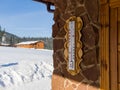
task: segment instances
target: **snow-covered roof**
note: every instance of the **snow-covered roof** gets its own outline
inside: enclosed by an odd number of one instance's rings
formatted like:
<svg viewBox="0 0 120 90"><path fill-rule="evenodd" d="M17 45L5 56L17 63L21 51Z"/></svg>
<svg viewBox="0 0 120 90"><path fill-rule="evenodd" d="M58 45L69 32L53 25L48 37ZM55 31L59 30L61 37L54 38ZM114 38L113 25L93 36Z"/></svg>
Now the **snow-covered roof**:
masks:
<svg viewBox="0 0 120 90"><path fill-rule="evenodd" d="M34 44L38 42L44 42L42 41L24 41L26 42L21 42L16 44L16 45L27 44Z"/></svg>

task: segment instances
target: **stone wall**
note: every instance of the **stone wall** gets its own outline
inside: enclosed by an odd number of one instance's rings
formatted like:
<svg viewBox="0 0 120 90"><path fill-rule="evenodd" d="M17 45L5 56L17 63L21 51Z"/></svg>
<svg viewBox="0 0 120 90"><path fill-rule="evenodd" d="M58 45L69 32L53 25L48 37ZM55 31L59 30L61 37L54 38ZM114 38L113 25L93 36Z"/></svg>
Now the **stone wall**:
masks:
<svg viewBox="0 0 120 90"><path fill-rule="evenodd" d="M54 62L54 70L52 78L52 90L98 90L99 88L99 79L100 75L99 66L99 59L98 61L99 53L98 54L99 50L98 44L99 38L99 0L55 0L54 3L55 7L54 16L54 20L55 22L53 26L53 31L52 35L54 39L53 40L53 48L54 52L53 56ZM83 59L80 65L81 70L80 73L74 76L73 76L70 74L68 72L66 68L67 66L66 62L64 58L64 51L65 35L66 33L64 29L65 21L70 17L73 16L81 17L83 21L83 27L81 31L82 35L81 42L82 40L83 45L82 49L83 51L83 55L82 59Z"/></svg>

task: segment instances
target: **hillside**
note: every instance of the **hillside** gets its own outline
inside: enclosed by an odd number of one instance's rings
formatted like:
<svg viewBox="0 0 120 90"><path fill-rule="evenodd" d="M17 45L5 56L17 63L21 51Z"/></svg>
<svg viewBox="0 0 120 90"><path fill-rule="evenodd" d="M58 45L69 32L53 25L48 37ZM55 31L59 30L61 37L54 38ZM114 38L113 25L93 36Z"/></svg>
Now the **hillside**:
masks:
<svg viewBox="0 0 120 90"><path fill-rule="evenodd" d="M5 31L6 30L1 31L3 30L0 30L0 43L2 43L2 38L4 34L6 38L6 43L12 45L18 43L20 39L21 38L15 35Z"/></svg>
<svg viewBox="0 0 120 90"><path fill-rule="evenodd" d="M53 47L53 40L50 36L49 38L47 37L18 37L18 36L5 31L6 30L0 30L0 43L2 43L2 38L4 34L6 38L6 42L4 43L11 45L12 47L15 43L16 44L20 42L31 41L41 40L44 41L45 47L45 49L51 49L52 51Z"/></svg>

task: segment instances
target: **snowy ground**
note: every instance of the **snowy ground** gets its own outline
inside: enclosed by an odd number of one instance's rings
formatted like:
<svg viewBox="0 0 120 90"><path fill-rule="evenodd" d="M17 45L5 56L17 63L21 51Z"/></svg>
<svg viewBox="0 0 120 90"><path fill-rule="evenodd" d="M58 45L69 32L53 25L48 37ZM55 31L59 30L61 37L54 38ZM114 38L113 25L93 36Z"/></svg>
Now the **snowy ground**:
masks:
<svg viewBox="0 0 120 90"><path fill-rule="evenodd" d="M41 50L31 49L16 48L6 47L0 47L0 90L51 90L51 78L53 69L52 60L52 50L48 50L40 49Z"/></svg>

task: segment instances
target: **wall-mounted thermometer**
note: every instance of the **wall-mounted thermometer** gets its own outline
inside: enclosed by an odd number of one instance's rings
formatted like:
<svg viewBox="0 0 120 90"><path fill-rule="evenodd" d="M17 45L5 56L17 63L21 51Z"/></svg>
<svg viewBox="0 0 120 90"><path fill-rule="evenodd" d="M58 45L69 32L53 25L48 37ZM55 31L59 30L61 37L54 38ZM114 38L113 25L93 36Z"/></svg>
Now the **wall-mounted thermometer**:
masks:
<svg viewBox="0 0 120 90"><path fill-rule="evenodd" d="M83 24L81 19L82 18L73 16L71 17L67 20L65 25L64 28L66 32L66 37L65 35L66 41L64 45L65 49L64 51L65 59L67 62L67 70L71 75L75 75L79 73L80 72L80 68L79 65L82 59L81 56L82 58L82 43L80 39L81 39L81 32L80 32L82 28L82 26Z"/></svg>
<svg viewBox="0 0 120 90"><path fill-rule="evenodd" d="M68 59L69 63L68 61L68 69L71 70L75 70L75 21L70 21L69 24L69 32L68 30L69 36L68 35L69 39L69 43L68 52L69 54L68 57L69 55Z"/></svg>

